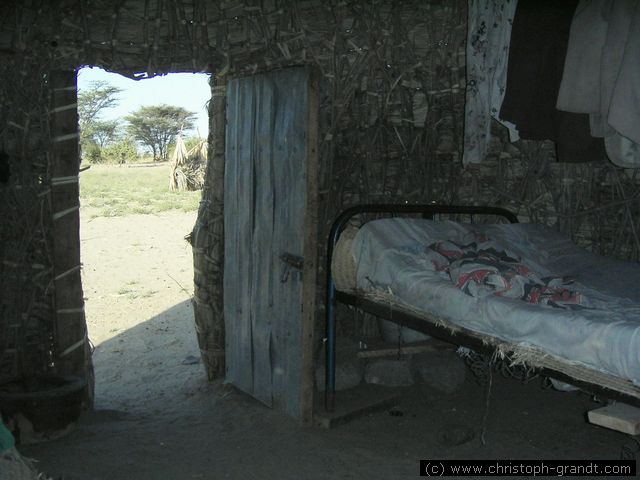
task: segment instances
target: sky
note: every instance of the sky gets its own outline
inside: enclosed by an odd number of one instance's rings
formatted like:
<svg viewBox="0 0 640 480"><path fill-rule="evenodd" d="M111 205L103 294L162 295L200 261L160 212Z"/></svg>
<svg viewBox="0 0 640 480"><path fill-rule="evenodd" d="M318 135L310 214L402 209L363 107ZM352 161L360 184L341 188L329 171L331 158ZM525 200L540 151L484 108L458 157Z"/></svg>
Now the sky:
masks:
<svg viewBox="0 0 640 480"><path fill-rule="evenodd" d="M205 103L211 99L211 92L208 82L209 75L205 74L181 73L172 73L167 75L138 80L133 80L118 74L107 72L96 67L92 68L87 67L80 70L78 74L78 85L79 91L88 88L93 81L104 81L123 90L118 96L119 100L119 106L103 110L100 119L107 120L122 118L143 106L165 104L182 107L190 111L197 113L196 128L192 133L197 134L206 139L208 132L208 117Z"/></svg>

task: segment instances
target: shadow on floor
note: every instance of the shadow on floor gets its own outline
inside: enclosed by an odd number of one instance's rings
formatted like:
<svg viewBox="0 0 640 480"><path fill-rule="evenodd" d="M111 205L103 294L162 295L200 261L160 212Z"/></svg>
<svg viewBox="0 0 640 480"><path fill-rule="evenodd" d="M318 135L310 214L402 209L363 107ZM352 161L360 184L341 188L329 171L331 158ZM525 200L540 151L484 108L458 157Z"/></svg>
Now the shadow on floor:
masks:
<svg viewBox="0 0 640 480"><path fill-rule="evenodd" d="M193 363L195 333L183 318L191 307L188 300L98 346L95 355L98 391L97 411L84 413L76 429L68 436L53 442L21 448L23 454L40 460L40 469L63 479L255 479L417 478L420 459L619 459L622 446L631 440L625 435L585 423L585 412L597 406L588 395L577 392L564 393L542 388L538 379L525 384L495 375L491 394L470 375L457 393L443 394L420 385L398 390L402 397L395 409L372 414L332 430L304 427L220 382L207 383L202 365ZM473 434L460 445L452 445L449 433L460 427ZM486 412L484 445L480 437Z"/></svg>
<svg viewBox="0 0 640 480"><path fill-rule="evenodd" d="M204 385L206 376L197 344L191 301L185 300L156 316L125 331L119 333L112 338L96 346L93 357L96 380L96 398L95 405L97 409L111 409L150 414L158 414L170 410Z"/></svg>

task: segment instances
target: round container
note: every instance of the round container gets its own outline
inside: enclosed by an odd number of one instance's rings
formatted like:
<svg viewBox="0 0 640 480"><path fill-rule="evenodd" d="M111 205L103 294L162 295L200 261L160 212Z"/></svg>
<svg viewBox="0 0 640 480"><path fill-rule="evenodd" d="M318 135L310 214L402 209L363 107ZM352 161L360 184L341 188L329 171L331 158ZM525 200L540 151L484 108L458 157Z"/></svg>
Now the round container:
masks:
<svg viewBox="0 0 640 480"><path fill-rule="evenodd" d="M21 415L31 423L31 428L39 440L57 436L56 433L62 432L78 419L81 411L86 381L80 377L55 375L51 374L22 379L13 379L0 381L0 411L5 419L11 419Z"/></svg>

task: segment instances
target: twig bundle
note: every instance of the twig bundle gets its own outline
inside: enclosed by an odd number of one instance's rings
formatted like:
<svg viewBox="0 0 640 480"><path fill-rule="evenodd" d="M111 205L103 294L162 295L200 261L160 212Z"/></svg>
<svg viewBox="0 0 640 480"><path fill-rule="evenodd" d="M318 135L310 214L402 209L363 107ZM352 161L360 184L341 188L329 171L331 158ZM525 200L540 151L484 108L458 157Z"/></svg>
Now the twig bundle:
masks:
<svg viewBox="0 0 640 480"><path fill-rule="evenodd" d="M171 162L171 169L170 182L169 186L171 190L184 191L198 190L202 189L204 182L204 178L207 161L207 152L208 146L206 140L199 140L196 145L187 152L184 142L179 135Z"/></svg>

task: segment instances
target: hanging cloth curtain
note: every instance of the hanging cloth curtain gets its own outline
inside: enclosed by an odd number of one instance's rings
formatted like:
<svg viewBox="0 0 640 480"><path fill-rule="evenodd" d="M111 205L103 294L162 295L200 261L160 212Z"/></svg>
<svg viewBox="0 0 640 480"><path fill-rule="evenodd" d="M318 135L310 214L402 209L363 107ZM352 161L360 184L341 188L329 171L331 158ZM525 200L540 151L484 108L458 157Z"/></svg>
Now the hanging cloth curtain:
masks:
<svg viewBox="0 0 640 480"><path fill-rule="evenodd" d="M562 80L557 101L557 109L566 111L589 114L591 135L605 138L606 154L614 164L624 167L640 167L640 3L636 0L581 0L573 18Z"/></svg>
<svg viewBox="0 0 640 480"><path fill-rule="evenodd" d="M518 0L470 0L468 6L468 31L466 53L467 74L463 165L480 163L486 156L490 139L491 118L495 118L509 129L511 142L518 140L518 133L513 124L500 119L499 114L505 91L507 71L507 63L512 24Z"/></svg>

